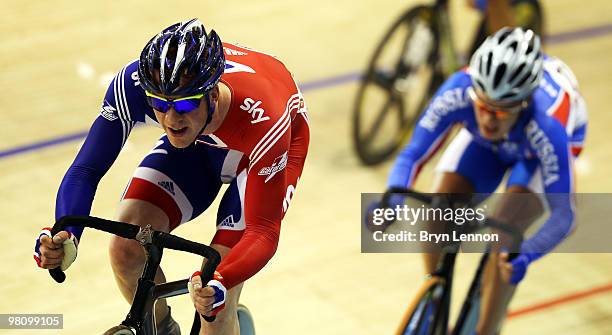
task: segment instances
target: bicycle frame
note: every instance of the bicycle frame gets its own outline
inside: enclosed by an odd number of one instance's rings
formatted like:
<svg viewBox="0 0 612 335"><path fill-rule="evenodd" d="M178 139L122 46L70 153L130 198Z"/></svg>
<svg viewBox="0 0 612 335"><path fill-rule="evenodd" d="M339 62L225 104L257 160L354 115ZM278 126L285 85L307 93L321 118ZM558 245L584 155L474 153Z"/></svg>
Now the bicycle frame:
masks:
<svg viewBox="0 0 612 335"><path fill-rule="evenodd" d="M432 276L442 277L446 284L442 296L442 305L445 306L437 312L434 319L434 323L436 326L434 329L434 333L438 333L438 329L442 329L444 334L448 328L449 318L449 313L451 297L454 267L458 250L454 250L454 252L449 252L445 253L438 267Z"/></svg>
<svg viewBox="0 0 612 335"><path fill-rule="evenodd" d="M454 243L443 248L443 255L436 269L430 276L441 278L445 284L441 299L443 307L439 309L434 317L434 328L432 334L446 334L449 323L449 315L454 268L460 244ZM491 252L491 246L488 245L480 260L459 315L456 321L451 335L458 335L463 334L462 331L473 306L473 298L480 294L481 280ZM509 225L498 222L490 218L486 218L483 223L472 225L466 224L463 229L470 230L476 230L487 227L491 228L495 228L510 234L513 238L513 244L511 250L516 250L523 240L522 234L515 228ZM383 196L381 203L381 207L388 207L390 196L395 193L404 195L428 204L434 203L434 197L430 195L418 192L405 188L390 188ZM453 207L453 195L449 195L440 202L445 206ZM513 252L509 256L509 261L519 255ZM473 207L472 200L466 206Z"/></svg>
<svg viewBox="0 0 612 335"><path fill-rule="evenodd" d="M449 313L452 289L454 268L456 261L458 245L453 245L448 248L454 250L449 250L443 254L441 261L437 269L432 275L432 277L440 277L446 282L442 298L444 308L440 309L436 315L434 321L436 327L434 333L439 329L448 329L449 319ZM459 335L465 323L473 303L470 298L479 293L481 285L481 279L490 254L488 249L482 256L469 289L454 327L451 335Z"/></svg>
<svg viewBox="0 0 612 335"><path fill-rule="evenodd" d="M122 324L135 330L137 335L155 335L156 331L153 309L155 302L160 299L188 293L187 284L189 280L185 279L156 285L154 279L162 257L164 248L168 248L197 254L207 258L207 262L201 269L202 282L206 283L212 278L215 270L221 259L219 253L213 248L166 233L152 230L149 226L143 228L125 223L86 216L65 216L56 222L51 232L53 236L68 226L90 227L117 235L121 237L137 240L145 248L146 260L142 275L138 281L136 292L130 310ZM49 270L51 276L59 283L65 281L65 274L58 268ZM191 334L199 334L199 317L196 311ZM205 317L205 321L212 322L216 317Z"/></svg>

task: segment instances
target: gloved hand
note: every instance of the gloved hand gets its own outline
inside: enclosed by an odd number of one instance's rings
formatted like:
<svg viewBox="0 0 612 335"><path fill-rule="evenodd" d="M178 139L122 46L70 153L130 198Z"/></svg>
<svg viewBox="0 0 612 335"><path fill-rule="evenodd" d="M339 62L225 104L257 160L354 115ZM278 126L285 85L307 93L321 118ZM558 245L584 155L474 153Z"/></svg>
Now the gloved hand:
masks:
<svg viewBox="0 0 612 335"><path fill-rule="evenodd" d="M51 269L59 266L62 271L66 271L75 260L77 256L78 240L74 235L67 231L62 231L52 237L51 234L51 228L45 226L41 231L36 241L33 256L39 267L46 269Z"/></svg>
<svg viewBox="0 0 612 335"><path fill-rule="evenodd" d="M381 201L372 201L369 205L366 211L365 216L363 220L364 225L371 231L383 231L390 225L395 221L386 220L382 214L385 208L381 207ZM399 205L403 205L405 198L402 194L392 194L389 199L389 203L387 208L395 209Z"/></svg>
<svg viewBox="0 0 612 335"><path fill-rule="evenodd" d="M501 273L502 277L506 282L511 284L516 285L525 277L527 270L528 266L537 258L537 254L527 253L523 253L519 254L516 258L509 262L508 261L509 254L506 252L500 253L499 265L501 269Z"/></svg>
<svg viewBox="0 0 612 335"><path fill-rule="evenodd" d="M227 294L227 291L223 283L223 278L220 273L215 271L213 279L209 281L206 287L202 287L201 272L196 270L190 277L188 284L188 290L192 299L194 306L199 313L206 316L216 316L225 306L225 302Z"/></svg>
<svg viewBox="0 0 612 335"><path fill-rule="evenodd" d="M477 9L482 13L485 13L488 6L488 0L468 0L469 4L473 7Z"/></svg>

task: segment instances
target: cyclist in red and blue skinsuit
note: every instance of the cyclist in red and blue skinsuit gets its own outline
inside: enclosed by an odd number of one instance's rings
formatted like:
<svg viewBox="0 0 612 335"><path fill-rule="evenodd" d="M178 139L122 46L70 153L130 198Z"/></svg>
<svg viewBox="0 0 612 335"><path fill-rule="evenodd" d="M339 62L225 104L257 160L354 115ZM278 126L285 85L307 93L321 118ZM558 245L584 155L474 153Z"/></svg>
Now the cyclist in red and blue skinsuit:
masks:
<svg viewBox="0 0 612 335"><path fill-rule="evenodd" d="M291 74L282 62L272 56L229 43L222 43L214 30L207 34L200 20L194 19L170 26L149 41L138 60L128 63L117 75L109 86L99 115L92 126L84 144L61 184L57 197L56 216L89 214L97 184L115 160L136 123L160 126L165 132L136 170L123 195L119 208L119 220L142 226L150 223L155 230L169 231L203 213L217 196L223 183L230 184L221 201L217 215L217 231L210 244L223 255L213 280L191 291L195 307L202 315L215 315L224 310L213 323L202 323L209 333L228 333L237 326L236 309L242 283L262 269L275 253L278 244L281 222L288 209L302 171L309 145L309 125L304 99ZM130 302L144 261L141 246L115 236L110 245L111 264L123 295ZM59 248L65 240L77 245L83 229L69 227L51 240L47 229L36 242L35 257L40 267L51 268L67 262ZM161 333L178 334L178 326L170 317L164 300L156 304L156 317ZM160 268L155 281L166 281Z"/></svg>

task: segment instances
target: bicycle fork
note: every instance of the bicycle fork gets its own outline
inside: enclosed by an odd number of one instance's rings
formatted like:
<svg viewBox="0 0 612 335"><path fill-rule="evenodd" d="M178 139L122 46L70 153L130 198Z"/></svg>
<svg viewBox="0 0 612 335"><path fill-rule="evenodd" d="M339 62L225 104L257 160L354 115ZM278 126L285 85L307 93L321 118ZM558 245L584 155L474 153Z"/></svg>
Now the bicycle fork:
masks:
<svg viewBox="0 0 612 335"><path fill-rule="evenodd" d="M476 330L480 316L480 298L482 282L482 275L487 264L490 254L490 248L487 248L479 263L476 273L469 289L452 333L454 335L471 335Z"/></svg>
<svg viewBox="0 0 612 335"><path fill-rule="evenodd" d="M440 261L441 263L436 271L431 276L437 276L441 278L445 281L444 288L441 299L442 308L439 308L435 316L434 323L436 326L432 334L439 335L443 335L448 333L449 318L450 310L450 304L452 289L454 267L457 255L457 250L444 255Z"/></svg>

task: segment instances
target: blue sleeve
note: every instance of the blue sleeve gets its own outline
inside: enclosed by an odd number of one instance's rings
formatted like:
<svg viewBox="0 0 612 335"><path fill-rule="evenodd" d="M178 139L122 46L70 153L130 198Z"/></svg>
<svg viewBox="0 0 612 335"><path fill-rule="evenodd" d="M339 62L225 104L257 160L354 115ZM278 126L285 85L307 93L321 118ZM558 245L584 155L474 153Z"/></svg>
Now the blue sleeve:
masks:
<svg viewBox="0 0 612 335"><path fill-rule="evenodd" d="M470 86L470 79L467 73L460 71L449 78L436 93L415 127L410 143L403 149L397 157L388 180L388 187L411 187L420 169L442 144L445 137L454 124L462 121L463 115L472 108L466 91Z"/></svg>
<svg viewBox="0 0 612 335"><path fill-rule="evenodd" d="M116 159L136 122L144 119L144 113L141 107L142 91L137 85L137 80L129 70L134 68L134 63L130 63L120 71L110 84L98 116L91 127L85 141L71 166L67 171L60 185L56 199L56 209L55 214L56 220L65 215L89 215L98 183ZM66 229L80 239L83 229L76 227L70 227Z"/></svg>
<svg viewBox="0 0 612 335"><path fill-rule="evenodd" d="M527 124L526 133L531 148L539 161L544 185L545 195L550 211L550 215L546 221L533 236L524 242L521 248L521 252L529 255L532 261L551 251L569 235L573 228L575 213L574 213L572 169L571 158L568 139L565 130L561 124L550 119L538 121L534 119Z"/></svg>

